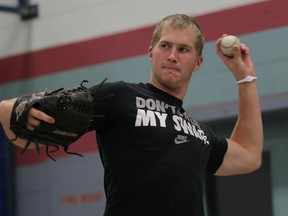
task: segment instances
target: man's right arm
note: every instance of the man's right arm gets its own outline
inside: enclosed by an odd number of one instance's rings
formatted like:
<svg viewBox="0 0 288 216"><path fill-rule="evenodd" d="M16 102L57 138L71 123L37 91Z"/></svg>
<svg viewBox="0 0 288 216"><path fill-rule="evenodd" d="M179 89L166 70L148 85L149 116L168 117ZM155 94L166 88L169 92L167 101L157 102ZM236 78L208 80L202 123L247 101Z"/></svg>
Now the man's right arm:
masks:
<svg viewBox="0 0 288 216"><path fill-rule="evenodd" d="M0 101L0 121L7 136L9 140L13 140L15 138L15 134L10 130L10 120L11 114L16 98L14 99ZM22 139L18 139L13 142L13 143L18 146L20 147L24 147L26 142L28 142Z"/></svg>
<svg viewBox="0 0 288 216"><path fill-rule="evenodd" d="M13 140L13 143L18 146L22 148L24 148L27 142L27 140L22 139L18 138L16 139L15 140L16 136L10 129L10 119L13 108L14 105L17 99L16 98L8 100L4 100L0 102L0 121L7 136L9 140ZM32 108L29 112L29 115L27 120L27 124L26 126L28 130L32 130L39 125L41 120L50 123L54 123L54 119L51 117L40 111L36 109ZM31 147L33 148L34 145L29 145L29 149Z"/></svg>

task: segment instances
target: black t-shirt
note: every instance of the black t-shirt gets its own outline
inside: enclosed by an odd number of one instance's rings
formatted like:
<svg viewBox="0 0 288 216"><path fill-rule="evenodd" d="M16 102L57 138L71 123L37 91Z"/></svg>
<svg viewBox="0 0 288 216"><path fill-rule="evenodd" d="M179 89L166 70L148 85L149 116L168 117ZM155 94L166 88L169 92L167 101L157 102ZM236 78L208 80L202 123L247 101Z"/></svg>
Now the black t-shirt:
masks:
<svg viewBox="0 0 288 216"><path fill-rule="evenodd" d="M205 125L188 116L182 106L183 101L149 84L134 84L122 82L106 83L91 88L95 103L94 107L96 136L103 165L105 170L104 183L107 201L106 206L105 216L155 216L177 216L203 216L203 181L206 173L214 173L220 166L227 148L227 143L225 138L217 136Z"/></svg>

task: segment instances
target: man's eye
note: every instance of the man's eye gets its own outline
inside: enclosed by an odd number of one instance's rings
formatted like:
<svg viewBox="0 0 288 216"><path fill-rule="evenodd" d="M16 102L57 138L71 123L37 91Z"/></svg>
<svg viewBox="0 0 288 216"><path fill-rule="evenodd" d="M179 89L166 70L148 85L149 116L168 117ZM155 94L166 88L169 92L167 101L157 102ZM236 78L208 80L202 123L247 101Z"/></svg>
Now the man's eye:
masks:
<svg viewBox="0 0 288 216"><path fill-rule="evenodd" d="M169 48L169 45L167 44L162 44L161 46L164 48Z"/></svg>
<svg viewBox="0 0 288 216"><path fill-rule="evenodd" d="M180 53L181 51L182 53L185 52L189 52L189 51L186 47L182 47L178 49Z"/></svg>

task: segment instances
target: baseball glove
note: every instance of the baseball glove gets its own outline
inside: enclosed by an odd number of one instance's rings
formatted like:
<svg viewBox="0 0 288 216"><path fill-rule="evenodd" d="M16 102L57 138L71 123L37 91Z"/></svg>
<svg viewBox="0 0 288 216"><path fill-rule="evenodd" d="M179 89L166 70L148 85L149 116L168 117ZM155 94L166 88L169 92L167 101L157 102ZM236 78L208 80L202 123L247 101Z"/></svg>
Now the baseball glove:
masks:
<svg viewBox="0 0 288 216"><path fill-rule="evenodd" d="M93 122L93 97L83 83L88 81L84 80L81 84L75 87L67 89L61 88L57 90L53 91L44 90L33 94L20 96L17 100L13 108L11 116L10 125L10 130L16 134L15 140L19 138L27 139L27 143L25 147L22 151L22 155L31 143L35 144L39 154L39 144L46 145L46 153L52 160L56 160L48 154L59 150L59 147L63 147L65 152L71 154L75 154L81 156L80 154L72 152L68 152L69 145L79 139L82 135L90 130ZM26 128L28 114L31 108L36 108L51 116L55 119L55 123L51 124L41 121L40 125L36 127L32 132ZM54 150L48 148L54 146Z"/></svg>

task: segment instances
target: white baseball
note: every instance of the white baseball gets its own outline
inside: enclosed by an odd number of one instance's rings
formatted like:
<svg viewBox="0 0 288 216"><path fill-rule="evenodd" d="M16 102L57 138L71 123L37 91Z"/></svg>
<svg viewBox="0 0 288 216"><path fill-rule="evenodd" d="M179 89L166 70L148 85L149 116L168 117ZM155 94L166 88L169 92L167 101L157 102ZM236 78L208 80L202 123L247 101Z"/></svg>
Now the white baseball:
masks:
<svg viewBox="0 0 288 216"><path fill-rule="evenodd" d="M233 45L238 45L238 46L240 45L240 41L238 37L231 35L227 35L229 36L225 36L221 41L221 45L220 46L221 50L223 53L224 54L228 56L232 56L234 55L233 52Z"/></svg>

